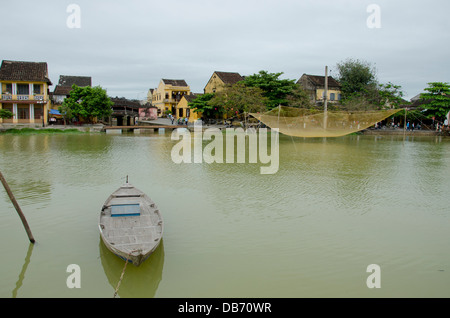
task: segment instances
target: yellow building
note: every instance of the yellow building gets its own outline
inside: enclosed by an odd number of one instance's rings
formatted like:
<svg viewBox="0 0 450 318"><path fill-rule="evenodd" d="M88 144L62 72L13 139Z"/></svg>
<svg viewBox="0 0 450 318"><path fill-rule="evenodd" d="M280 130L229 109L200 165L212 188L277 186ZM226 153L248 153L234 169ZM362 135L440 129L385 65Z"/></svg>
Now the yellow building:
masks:
<svg viewBox="0 0 450 318"><path fill-rule="evenodd" d="M198 94L190 94L188 95L183 95L183 96L180 101L177 105L177 112L176 116L174 115L176 118L184 118L188 117L188 121L190 122L194 122L200 118L202 117L202 113L193 112L195 111L189 107L188 104L198 96Z"/></svg>
<svg viewBox="0 0 450 318"><path fill-rule="evenodd" d="M226 85L232 85L240 81L244 80L244 79L239 73L233 72L223 72L215 71L212 75L210 79L204 89L204 94L211 93L215 93L221 91L225 86Z"/></svg>
<svg viewBox="0 0 450 318"><path fill-rule="evenodd" d="M310 98L313 103L319 103L324 101L325 82L325 76L311 75L307 74L303 74L297 82L297 84L301 85L303 89L307 92ZM328 76L327 101L332 102L337 102L341 100L341 84L331 76Z"/></svg>
<svg viewBox="0 0 450 318"><path fill-rule="evenodd" d="M3 60L0 69L0 79L1 89L0 108L10 110L13 114L13 118L9 119L0 119L0 123L19 124L26 124L29 126L43 126L47 123L50 106L49 91L49 86L52 85L48 75L47 62L28 62Z"/></svg>
<svg viewBox="0 0 450 318"><path fill-rule="evenodd" d="M190 94L190 88L187 84L185 80L161 79L158 87L152 93L152 105L158 107L158 116L165 116L165 112L169 110L175 117L176 111L176 106L183 96Z"/></svg>

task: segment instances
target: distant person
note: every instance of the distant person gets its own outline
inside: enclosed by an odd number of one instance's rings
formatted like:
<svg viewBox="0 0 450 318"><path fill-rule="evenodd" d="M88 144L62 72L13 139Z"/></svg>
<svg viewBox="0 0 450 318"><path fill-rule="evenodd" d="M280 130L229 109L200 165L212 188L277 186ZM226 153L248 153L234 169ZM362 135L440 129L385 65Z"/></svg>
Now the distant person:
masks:
<svg viewBox="0 0 450 318"><path fill-rule="evenodd" d="M410 128L410 124L411 123L407 122L406 127L407 130L411 129Z"/></svg>
<svg viewBox="0 0 450 318"><path fill-rule="evenodd" d="M187 127L188 123L188 118L186 116L185 120L185 124Z"/></svg>

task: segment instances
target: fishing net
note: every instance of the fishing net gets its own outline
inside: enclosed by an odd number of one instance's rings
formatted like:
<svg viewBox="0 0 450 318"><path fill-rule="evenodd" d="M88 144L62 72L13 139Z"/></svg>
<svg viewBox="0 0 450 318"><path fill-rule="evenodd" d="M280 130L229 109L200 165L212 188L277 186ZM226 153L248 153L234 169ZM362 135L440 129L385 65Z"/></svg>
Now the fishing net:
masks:
<svg viewBox="0 0 450 318"><path fill-rule="evenodd" d="M343 136L348 134L366 129L387 118L402 109L397 109L366 111L323 111L283 106L280 106L268 112L264 113L249 113L270 128L278 128L279 132L290 136L303 137L334 137Z"/></svg>

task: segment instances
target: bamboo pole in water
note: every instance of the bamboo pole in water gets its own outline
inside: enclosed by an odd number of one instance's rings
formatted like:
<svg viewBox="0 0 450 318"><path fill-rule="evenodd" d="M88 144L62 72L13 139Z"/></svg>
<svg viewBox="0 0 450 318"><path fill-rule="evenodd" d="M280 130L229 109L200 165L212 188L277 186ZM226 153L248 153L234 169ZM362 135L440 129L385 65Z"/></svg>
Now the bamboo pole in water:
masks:
<svg viewBox="0 0 450 318"><path fill-rule="evenodd" d="M34 244L35 240L31 232L31 230L25 217L13 194L1 171L0 172L0 179L9 197L21 219L28 236L30 242Z"/></svg>

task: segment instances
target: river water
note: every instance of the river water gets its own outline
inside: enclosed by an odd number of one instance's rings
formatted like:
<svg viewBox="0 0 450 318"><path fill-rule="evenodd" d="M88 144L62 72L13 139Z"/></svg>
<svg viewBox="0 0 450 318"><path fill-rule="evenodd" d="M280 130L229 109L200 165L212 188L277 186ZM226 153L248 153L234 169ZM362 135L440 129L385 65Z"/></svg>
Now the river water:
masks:
<svg viewBox="0 0 450 318"><path fill-rule="evenodd" d="M450 140L442 137L362 136L355 135L337 138L293 138L280 135L278 173L260 174L261 163L173 163L171 152L176 142L168 132L141 135L72 134L26 135L0 135L0 168L27 218L36 241L34 245L30 244L20 220L4 189L0 190L0 250L2 257L0 276L0 297L113 297L125 263L106 249L101 241L97 223L100 210L106 198L124 182L127 174L131 183L148 194L157 204L164 218L164 238L158 250L140 267L128 265L118 293L122 297L450 297ZM68 288L73 273L67 267L72 264L78 265L80 288ZM367 271L370 264L378 265L377 271ZM369 288L368 281L377 283L380 288Z"/></svg>

